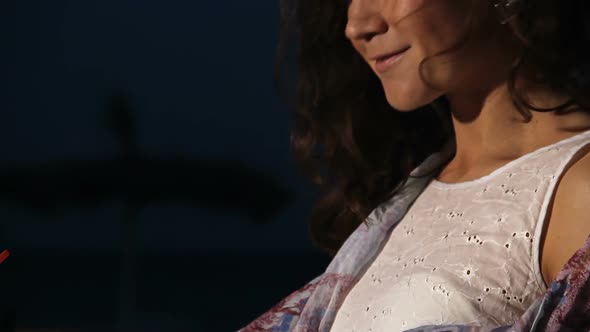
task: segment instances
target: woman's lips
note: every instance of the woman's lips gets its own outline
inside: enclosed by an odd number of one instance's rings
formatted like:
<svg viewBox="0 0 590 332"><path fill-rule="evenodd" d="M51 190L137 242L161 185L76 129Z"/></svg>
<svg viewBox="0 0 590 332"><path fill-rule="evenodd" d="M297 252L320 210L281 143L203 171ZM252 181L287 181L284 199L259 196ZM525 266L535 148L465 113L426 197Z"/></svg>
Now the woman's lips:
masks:
<svg viewBox="0 0 590 332"><path fill-rule="evenodd" d="M375 60L375 70L381 73L382 73L388 70L404 56L409 48L406 48L400 52L394 53L393 54L382 57Z"/></svg>

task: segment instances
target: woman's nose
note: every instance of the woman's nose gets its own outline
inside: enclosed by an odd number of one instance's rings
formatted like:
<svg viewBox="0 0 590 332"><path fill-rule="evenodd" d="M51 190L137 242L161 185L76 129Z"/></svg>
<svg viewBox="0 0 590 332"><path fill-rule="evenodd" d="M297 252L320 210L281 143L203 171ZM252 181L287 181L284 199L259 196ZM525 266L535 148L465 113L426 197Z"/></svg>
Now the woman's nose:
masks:
<svg viewBox="0 0 590 332"><path fill-rule="evenodd" d="M387 22L385 21L376 8L372 9L367 0L353 0L350 5L348 12L348 19L345 31L346 37L351 40L361 40L368 41L380 34L387 32L388 28Z"/></svg>

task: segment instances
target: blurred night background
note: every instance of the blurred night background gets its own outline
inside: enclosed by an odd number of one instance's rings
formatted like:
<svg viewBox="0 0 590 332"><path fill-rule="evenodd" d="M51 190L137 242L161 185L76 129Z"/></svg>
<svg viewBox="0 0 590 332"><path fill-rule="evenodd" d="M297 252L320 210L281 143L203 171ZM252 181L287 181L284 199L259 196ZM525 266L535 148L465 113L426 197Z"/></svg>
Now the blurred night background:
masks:
<svg viewBox="0 0 590 332"><path fill-rule="evenodd" d="M55 330L108 331L235 331L322 272L330 259L311 245L305 222L317 193L296 168L289 147L289 112L277 95L272 78L279 19L279 1L97 0L0 0L1 79L0 116L0 250L9 249L12 255L0 266L0 331L51 329Z"/></svg>

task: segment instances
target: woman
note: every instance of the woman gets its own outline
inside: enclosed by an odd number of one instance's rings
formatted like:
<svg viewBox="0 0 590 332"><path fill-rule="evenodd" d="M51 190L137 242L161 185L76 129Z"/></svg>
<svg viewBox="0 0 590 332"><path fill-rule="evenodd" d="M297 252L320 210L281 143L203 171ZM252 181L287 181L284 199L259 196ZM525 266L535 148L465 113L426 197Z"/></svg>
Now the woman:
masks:
<svg viewBox="0 0 590 332"><path fill-rule="evenodd" d="M294 146L305 165L327 191L311 218L311 231L315 242L335 256L327 271L248 326L242 331L489 331L493 329L524 331L590 331L590 299L586 285L590 285L585 265L590 263L590 242L584 243L590 233L590 154L590 27L586 22L590 7L584 0L363 0L337 1L299 0L295 8L299 38L299 84Z"/></svg>

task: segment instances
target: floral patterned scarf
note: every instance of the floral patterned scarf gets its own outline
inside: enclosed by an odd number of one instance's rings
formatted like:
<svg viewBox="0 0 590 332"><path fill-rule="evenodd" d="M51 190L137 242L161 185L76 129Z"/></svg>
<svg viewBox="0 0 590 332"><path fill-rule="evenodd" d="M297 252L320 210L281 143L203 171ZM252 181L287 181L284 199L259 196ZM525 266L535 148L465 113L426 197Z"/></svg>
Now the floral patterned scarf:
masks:
<svg viewBox="0 0 590 332"><path fill-rule="evenodd" d="M448 143L443 150L431 155L411 173L409 178L394 197L374 210L364 223L355 230L343 245L331 262L324 273L285 298L270 310L237 332L267 331L272 332L329 332L339 309L348 293L380 252L385 243L390 230L401 220L412 203L431 180L433 171L449 158L453 152ZM509 326L482 326L448 325L426 326L404 331L409 332L542 332L590 331L590 236L585 243L570 259L550 285L544 295L536 300L514 324Z"/></svg>

